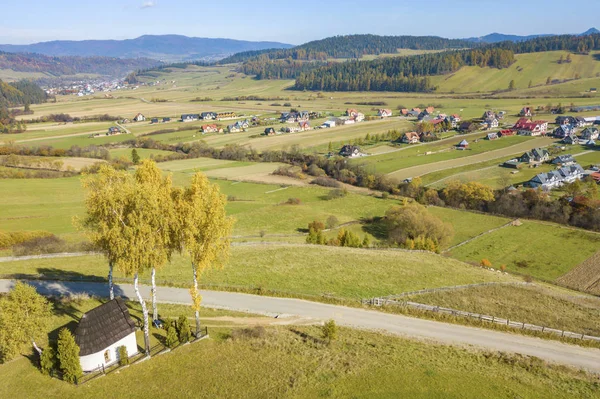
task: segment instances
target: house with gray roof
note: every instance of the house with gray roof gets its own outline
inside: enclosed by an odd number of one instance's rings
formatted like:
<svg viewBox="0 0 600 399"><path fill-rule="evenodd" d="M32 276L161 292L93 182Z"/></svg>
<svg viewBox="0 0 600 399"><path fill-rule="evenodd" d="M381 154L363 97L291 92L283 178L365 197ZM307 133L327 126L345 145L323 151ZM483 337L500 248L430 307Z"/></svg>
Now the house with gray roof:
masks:
<svg viewBox="0 0 600 399"><path fill-rule="evenodd" d="M571 154L567 154L563 155L559 155L550 162L554 165L559 165L566 166L571 165L576 163L575 159L574 158Z"/></svg>
<svg viewBox="0 0 600 399"><path fill-rule="evenodd" d="M116 298L89 311L83 315L75 331L75 340L80 349L79 357L82 370L86 372L109 366L119 361L118 347L125 346L129 357L139 353L136 338L136 325L129 313L127 306L121 298Z"/></svg>
<svg viewBox="0 0 600 399"><path fill-rule="evenodd" d="M549 160L549 154L547 150L540 148L535 148L523 154L519 159L522 162L532 164L545 162Z"/></svg>

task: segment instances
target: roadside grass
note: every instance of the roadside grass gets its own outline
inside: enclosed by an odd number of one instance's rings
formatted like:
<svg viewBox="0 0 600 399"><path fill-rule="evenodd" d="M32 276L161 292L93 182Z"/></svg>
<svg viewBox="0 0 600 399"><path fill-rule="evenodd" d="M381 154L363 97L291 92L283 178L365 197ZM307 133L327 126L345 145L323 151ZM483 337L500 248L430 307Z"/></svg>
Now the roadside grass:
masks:
<svg viewBox="0 0 600 399"><path fill-rule="evenodd" d="M498 317L537 325L596 336L600 336L600 325L596 322L600 316L600 299L592 296L578 295L566 291L539 285L531 286L496 285L492 286L473 287L464 289L423 294L402 298L415 302Z"/></svg>
<svg viewBox="0 0 600 399"><path fill-rule="evenodd" d="M270 244L250 243L246 245L232 247L229 263L221 270L212 270L204 273L201 280L202 286L208 289L271 291L285 296L332 297L357 301L363 298L389 295L429 288L498 281L510 282L518 279L476 267L451 259L432 254L387 250L373 250L288 244ZM48 278L76 279L106 279L107 271L106 261L102 256L91 255L79 257L25 260L0 263L0 276L24 274L33 276L43 274ZM157 284L188 287L191 279L189 260L175 255L171 263L157 271ZM143 283L148 283L149 275L142 275ZM124 274L116 273L116 278L124 278Z"/></svg>
<svg viewBox="0 0 600 399"><path fill-rule="evenodd" d="M231 338L233 330L225 328L211 330L211 339L179 348L172 352L94 380L79 388L42 375L25 357L0 367L0 396L7 397L17 392L31 398L60 397L64 398L91 397L106 397L108 391L116 397L147 398L150 391L153 396L166 396L208 398L246 398L267 397L290 398L325 397L336 398L359 397L461 398L470 397L507 398L535 398L542 397L565 398L594 398L599 392L593 376L564 367L547 365L538 359L486 352L422 342L382 334L340 328L338 340L329 345L323 344L319 327L269 327L257 337Z"/></svg>
<svg viewBox="0 0 600 399"><path fill-rule="evenodd" d="M523 221L522 226L510 226L479 238L463 246L453 249L449 255L460 260L478 263L483 259L488 259L496 269L505 264L507 270L529 275L539 278L552 281L565 274L594 254L600 245L600 235L580 230L562 227L558 225L529 221Z"/></svg>

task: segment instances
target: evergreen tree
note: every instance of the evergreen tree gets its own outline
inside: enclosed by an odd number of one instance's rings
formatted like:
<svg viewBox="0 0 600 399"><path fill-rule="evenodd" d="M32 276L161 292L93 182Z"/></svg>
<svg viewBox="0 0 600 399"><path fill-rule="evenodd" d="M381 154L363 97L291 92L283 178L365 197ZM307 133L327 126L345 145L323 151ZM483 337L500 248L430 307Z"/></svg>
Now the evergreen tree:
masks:
<svg viewBox="0 0 600 399"><path fill-rule="evenodd" d="M338 328L334 320L329 320L321 327L322 336L327 342L328 345L337 338L338 334Z"/></svg>
<svg viewBox="0 0 600 399"><path fill-rule="evenodd" d="M180 316L177 322L178 338L180 343L188 343L191 337L191 332L189 324L186 316L182 315L183 316Z"/></svg>
<svg viewBox="0 0 600 399"><path fill-rule="evenodd" d="M140 157L138 154L137 150L134 148L131 153L131 158L134 165L138 165L140 161Z"/></svg>
<svg viewBox="0 0 600 399"><path fill-rule="evenodd" d="M53 372L51 371L56 368L56 351L50 346L44 349L40 358L40 366L42 374L49 375Z"/></svg>
<svg viewBox="0 0 600 399"><path fill-rule="evenodd" d="M173 348L178 344L179 340L176 328L175 327L172 322L169 322L166 331L166 336L165 343L168 348Z"/></svg>
<svg viewBox="0 0 600 399"><path fill-rule="evenodd" d="M515 81L513 80L511 80L508 87L508 90L511 91L515 90Z"/></svg>
<svg viewBox="0 0 600 399"><path fill-rule="evenodd" d="M63 380L72 383L76 383L78 379L83 375L79 358L80 349L77 345L73 336L69 330L64 328L59 331L57 350L57 357L60 369L63 374Z"/></svg>

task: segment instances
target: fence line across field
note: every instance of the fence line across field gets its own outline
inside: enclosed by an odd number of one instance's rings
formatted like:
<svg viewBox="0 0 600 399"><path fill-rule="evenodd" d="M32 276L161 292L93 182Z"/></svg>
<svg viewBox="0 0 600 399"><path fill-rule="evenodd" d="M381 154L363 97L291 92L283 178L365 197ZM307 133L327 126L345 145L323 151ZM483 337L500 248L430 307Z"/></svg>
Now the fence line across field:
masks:
<svg viewBox="0 0 600 399"><path fill-rule="evenodd" d="M370 299L363 299L362 303L366 305L370 305L379 307L388 305L397 306L409 307L426 311L476 319L510 327L515 328L554 334L563 337L600 342L600 337L593 336L583 333L579 333L536 325L528 323L511 320L494 316L468 312L453 309L407 301L403 301L385 298L372 298Z"/></svg>

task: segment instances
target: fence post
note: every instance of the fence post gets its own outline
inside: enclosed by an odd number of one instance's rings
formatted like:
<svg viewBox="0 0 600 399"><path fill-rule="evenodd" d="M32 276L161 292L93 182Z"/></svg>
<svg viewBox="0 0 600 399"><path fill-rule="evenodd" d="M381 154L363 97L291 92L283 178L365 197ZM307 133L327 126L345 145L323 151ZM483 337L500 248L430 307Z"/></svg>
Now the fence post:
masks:
<svg viewBox="0 0 600 399"><path fill-rule="evenodd" d="M542 331L541 332L543 333L545 329L545 326L542 326Z"/></svg>
<svg viewBox="0 0 600 399"><path fill-rule="evenodd" d="M523 321L522 328L523 330L525 328L525 324Z"/></svg>
<svg viewBox="0 0 600 399"><path fill-rule="evenodd" d="M496 322L495 321L495 316L492 316L492 323Z"/></svg>
<svg viewBox="0 0 600 399"><path fill-rule="evenodd" d="M565 337L564 336L565 331L563 329L562 332L561 337Z"/></svg>
<svg viewBox="0 0 600 399"><path fill-rule="evenodd" d="M507 320L507 326L511 325L510 324L510 322L508 318Z"/></svg>

